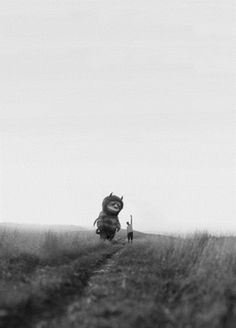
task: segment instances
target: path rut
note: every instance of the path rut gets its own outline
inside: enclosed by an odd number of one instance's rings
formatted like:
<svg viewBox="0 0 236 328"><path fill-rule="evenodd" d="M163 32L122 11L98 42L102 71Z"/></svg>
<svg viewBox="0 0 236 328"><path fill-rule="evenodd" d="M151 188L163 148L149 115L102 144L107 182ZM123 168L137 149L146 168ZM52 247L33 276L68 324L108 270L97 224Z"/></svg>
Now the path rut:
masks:
<svg viewBox="0 0 236 328"><path fill-rule="evenodd" d="M117 288L125 290L126 280L126 276L119 270L117 270L116 265L118 259L121 255L123 249L119 249L112 257L108 259L106 263L96 270L95 270L88 283L82 295L76 295L67 307L63 315L55 318L40 320L31 327L36 328L60 328L79 327L83 328L90 327L111 327L111 321L122 313L112 301L113 298L117 299L117 295L116 292ZM113 322L112 327L116 327L115 323Z"/></svg>

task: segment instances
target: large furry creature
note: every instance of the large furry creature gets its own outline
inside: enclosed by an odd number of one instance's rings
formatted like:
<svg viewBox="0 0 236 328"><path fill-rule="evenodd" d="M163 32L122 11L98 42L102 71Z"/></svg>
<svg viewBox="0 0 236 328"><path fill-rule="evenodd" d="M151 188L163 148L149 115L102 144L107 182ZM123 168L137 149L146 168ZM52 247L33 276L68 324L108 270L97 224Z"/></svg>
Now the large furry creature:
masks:
<svg viewBox="0 0 236 328"><path fill-rule="evenodd" d="M120 230L121 227L118 216L123 207L123 195L120 199L118 196L114 195L110 194L110 195L104 198L102 205L102 210L100 213L98 218L94 221L94 226L97 222L97 228L96 233L99 234L101 239L106 240L104 239L112 240L114 237L116 232Z"/></svg>

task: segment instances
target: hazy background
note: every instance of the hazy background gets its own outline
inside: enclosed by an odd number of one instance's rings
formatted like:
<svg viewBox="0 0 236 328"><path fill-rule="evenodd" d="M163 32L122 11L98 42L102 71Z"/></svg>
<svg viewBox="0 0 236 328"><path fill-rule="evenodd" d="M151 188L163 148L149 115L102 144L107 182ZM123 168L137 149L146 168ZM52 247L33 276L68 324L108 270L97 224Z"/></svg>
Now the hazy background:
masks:
<svg viewBox="0 0 236 328"><path fill-rule="evenodd" d="M235 207L235 83L235 12L234 1L204 0L195 1L167 0L143 1L136 0L102 1L76 0L11 0L0 3L0 220L7 222L15 222L75 224L90 227L100 211L103 198L111 192L124 196L125 206L119 217L123 226L131 213L134 217L135 228L143 231L178 232L207 229L211 231L236 232Z"/></svg>

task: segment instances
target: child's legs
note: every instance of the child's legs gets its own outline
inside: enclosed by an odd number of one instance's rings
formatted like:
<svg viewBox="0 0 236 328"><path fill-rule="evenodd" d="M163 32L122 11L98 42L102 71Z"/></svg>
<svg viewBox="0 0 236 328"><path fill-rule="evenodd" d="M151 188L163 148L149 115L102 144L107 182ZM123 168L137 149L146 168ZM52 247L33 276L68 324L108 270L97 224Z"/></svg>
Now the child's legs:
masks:
<svg viewBox="0 0 236 328"><path fill-rule="evenodd" d="M132 233L128 233L127 235L128 239L128 243L131 242L132 242Z"/></svg>
<svg viewBox="0 0 236 328"><path fill-rule="evenodd" d="M133 241L133 231L132 233L131 231L130 236L131 244Z"/></svg>

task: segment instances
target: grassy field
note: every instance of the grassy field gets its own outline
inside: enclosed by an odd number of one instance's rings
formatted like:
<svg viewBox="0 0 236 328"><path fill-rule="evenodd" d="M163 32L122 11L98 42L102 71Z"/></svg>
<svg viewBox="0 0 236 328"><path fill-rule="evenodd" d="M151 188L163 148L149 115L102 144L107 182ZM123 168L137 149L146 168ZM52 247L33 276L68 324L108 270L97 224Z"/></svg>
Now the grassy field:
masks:
<svg viewBox="0 0 236 328"><path fill-rule="evenodd" d="M236 327L236 254L236 239L221 237L217 238L204 234L198 234L184 239L176 238L153 237L138 241L134 247L126 248L122 256L118 261L117 265L127 268L124 272L126 278L125 289L126 295L126 305L123 310L124 317L128 318L129 304L132 304L132 312L136 313L129 323L134 327L192 327Z"/></svg>
<svg viewBox="0 0 236 328"><path fill-rule="evenodd" d="M10 327L62 327L66 328L79 327L83 328L94 327L135 327L139 328L167 327L232 328L236 326L236 237L213 237L206 233L189 236L184 238L142 234L136 233L133 245L126 244L124 231L118 234L115 243L100 242L97 236L91 231L59 233L42 231L36 232L9 230L1 230L0 235L0 326L5 328ZM104 271L97 272L112 260L111 265ZM75 304L72 311L68 311L72 303Z"/></svg>
<svg viewBox="0 0 236 328"><path fill-rule="evenodd" d="M1 246L0 247L0 327L31 327L31 317L40 312L45 312L43 308L47 308L46 315L50 316L58 313L66 302L66 298L75 292L80 293L83 289L93 271L115 252L120 246L120 244L111 245L107 243L101 243L92 231L72 232L74 231L59 233L48 231L19 231L11 229L7 230L3 229L0 233Z"/></svg>

